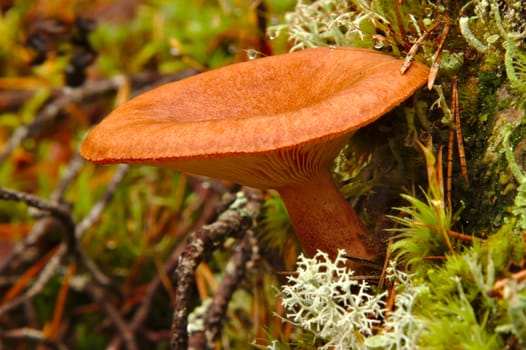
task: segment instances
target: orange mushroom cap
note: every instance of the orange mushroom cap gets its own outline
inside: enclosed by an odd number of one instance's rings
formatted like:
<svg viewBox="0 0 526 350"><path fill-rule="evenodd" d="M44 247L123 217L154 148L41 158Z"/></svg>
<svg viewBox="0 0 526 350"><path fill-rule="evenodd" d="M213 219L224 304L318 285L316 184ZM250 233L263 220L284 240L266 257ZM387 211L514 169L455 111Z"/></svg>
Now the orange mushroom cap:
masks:
<svg viewBox="0 0 526 350"><path fill-rule="evenodd" d="M224 179L259 188L278 188L309 177L314 172L329 165L352 132L374 121L406 99L425 83L428 73L428 67L415 62L404 75L399 72L402 61L378 52L364 49L339 47L310 49L227 66L159 87L135 98L116 109L88 134L81 146L81 155L91 161L99 163L141 163L173 168L185 172Z"/></svg>

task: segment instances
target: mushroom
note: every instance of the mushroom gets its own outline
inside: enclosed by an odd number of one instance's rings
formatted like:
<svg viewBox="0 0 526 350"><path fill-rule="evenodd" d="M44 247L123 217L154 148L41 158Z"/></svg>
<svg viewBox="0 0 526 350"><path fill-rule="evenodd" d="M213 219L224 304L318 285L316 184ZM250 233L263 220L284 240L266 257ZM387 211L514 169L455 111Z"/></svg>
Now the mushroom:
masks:
<svg viewBox="0 0 526 350"><path fill-rule="evenodd" d="M399 72L402 61L372 50L347 47L310 49L231 65L159 87L137 97L117 108L89 133L81 145L80 152L84 158L97 163L139 163L171 168L184 172L228 180L256 188L277 190L286 205L290 219L299 240L307 254L313 256L319 248L335 258L339 249L345 249L349 256L370 260L377 258L383 242L369 234L354 210L340 193L330 173L332 161L356 130L374 121L411 96L427 80L428 68L416 61L404 75Z"/></svg>

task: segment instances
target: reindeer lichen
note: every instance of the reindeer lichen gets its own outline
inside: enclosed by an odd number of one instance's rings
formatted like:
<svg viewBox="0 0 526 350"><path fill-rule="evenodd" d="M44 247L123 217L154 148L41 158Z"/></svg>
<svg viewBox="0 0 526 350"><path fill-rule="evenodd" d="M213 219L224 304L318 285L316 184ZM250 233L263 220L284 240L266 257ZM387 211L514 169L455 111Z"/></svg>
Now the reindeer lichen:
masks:
<svg viewBox="0 0 526 350"><path fill-rule="evenodd" d="M385 302L383 301L384 293L374 293L368 283L353 278L354 272L348 270L345 264L346 260L344 251L340 250L335 260L331 261L327 253L319 252L311 259L300 254L297 265L297 275L288 276L289 284L283 286L281 293L283 306L287 309L286 320L292 324L311 332L324 341L324 345L319 349L327 349L344 350L358 346L368 337L372 336L374 327L380 323L379 318L383 315Z"/></svg>
<svg viewBox="0 0 526 350"><path fill-rule="evenodd" d="M276 37L281 31L286 30L293 45L291 51L308 48L332 45L339 46L355 45L359 42L366 41L361 45L366 46L372 42L371 35L367 36L366 33L374 32L374 22L379 21L387 21L371 9L372 2L363 0L354 1L344 0L322 0L311 2L299 0L297 4L295 10L287 14L285 19L287 24L274 26L269 29L269 37Z"/></svg>

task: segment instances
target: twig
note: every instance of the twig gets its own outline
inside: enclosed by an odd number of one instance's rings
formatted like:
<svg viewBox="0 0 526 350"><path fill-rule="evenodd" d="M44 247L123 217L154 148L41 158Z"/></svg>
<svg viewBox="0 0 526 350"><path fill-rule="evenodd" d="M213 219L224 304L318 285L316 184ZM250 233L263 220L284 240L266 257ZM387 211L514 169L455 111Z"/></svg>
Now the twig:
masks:
<svg viewBox="0 0 526 350"><path fill-rule="evenodd" d="M93 284L86 284L86 290L99 305L100 305L117 329L125 344L128 350L137 350L139 349L132 331L129 326L124 320L116 308L112 304L106 295L105 290Z"/></svg>
<svg viewBox="0 0 526 350"><path fill-rule="evenodd" d="M143 297L142 301L136 310L130 323L130 327L134 333L141 328L148 316L158 292L163 286L161 274L171 275L176 267L180 256L185 246L181 244L176 247L163 265L163 271L155 276L149 283ZM200 199L194 202L195 210L205 204L205 208L199 219L191 227L199 228L217 217L216 201L214 197L218 194L218 189L213 189L213 191L211 186ZM121 345L121 337L114 337L107 349L119 349ZM184 231L191 232L192 228L188 229L184 224ZM161 336L162 332L157 335ZM197 180L200 182L203 180Z"/></svg>
<svg viewBox="0 0 526 350"><path fill-rule="evenodd" d="M467 169L466 159L460 120L460 113L459 94L457 84L457 78L455 75L452 79L452 95L453 105L452 112L455 122L455 128L457 144L458 154L461 172L462 175L467 184L469 182L468 178Z"/></svg>
<svg viewBox="0 0 526 350"><path fill-rule="evenodd" d="M125 79L121 74L111 78L97 81L89 82L81 87L74 89L68 87L61 89L57 96L48 103L36 116L32 123L17 128L0 153L0 163L4 162L12 153L24 140L38 132L47 124L57 120L60 116L61 111L70 104L89 100L94 97L112 92L118 89L122 84ZM161 77L157 74L139 74L132 77L132 83L143 87L156 82L161 83L167 81L178 80L196 74L195 70L190 69L177 72L177 73Z"/></svg>
<svg viewBox="0 0 526 350"><path fill-rule="evenodd" d="M6 144L4 149L0 154L0 162L5 161L16 148L27 138L42 128L43 125L57 119L62 109L69 104L81 101L97 95L106 93L115 89L122 84L123 76L117 76L110 79L89 83L79 89L63 88L59 96L48 103L36 116L32 123L17 128Z"/></svg>
<svg viewBox="0 0 526 350"><path fill-rule="evenodd" d="M101 287L112 286L112 280L106 276L82 249L77 243L82 234L99 219L104 209L110 201L118 185L127 171L127 166L121 166L117 171L103 196L91 209L90 213L80 222L76 225L71 213L71 207L65 204L63 198L65 193L73 180L81 169L84 162L77 154L71 160L63 178L58 186L52 194L50 200L46 200L34 195L0 187L0 199L23 202L30 207L51 214L38 220L34 226L32 232L20 247L19 251L24 252L24 247L30 247L46 233L50 224L59 223L65 227L66 240L60 244L53 256L35 279L32 285L21 295L0 306L0 314L4 313L17 307L38 295L63 265L66 258L73 258L88 270L99 285L94 284L92 288L96 289L92 295L101 304L119 332L128 349L137 349L130 326L125 323L117 310L110 303L106 289ZM33 122L16 130L0 153L0 162L5 161L18 146L27 138L39 132L45 126L57 121L63 109L72 103L80 103L99 95L114 91L120 86L122 77L116 77L106 80L94 82L77 89L63 89L56 92L54 96L35 118ZM163 77L156 74L141 74L132 78L133 88L156 85L183 78L195 74L196 70L187 70ZM0 268L1 272L8 264L4 264ZM8 335L4 331L0 337ZM66 349L60 345L59 349ZM49 343L52 347L56 345Z"/></svg>
<svg viewBox="0 0 526 350"><path fill-rule="evenodd" d="M105 193L99 201L95 204L90 212L80 224L76 226L69 213L69 208L65 208L59 205L29 194L5 189L0 187L0 198L9 200L20 201L39 209L48 211L60 220L69 220L73 233L71 235L75 241L73 251L70 252L80 264L90 271L97 283L106 286L114 287L112 282L84 252L81 247L76 244L77 238L79 238L84 231L100 217L104 208L110 201L116 189L117 185L121 181L127 170L127 166L121 166L110 182ZM7 304L0 306L0 315L18 306L37 295L57 272L65 257L69 247L62 243L55 254L45 267L33 285L21 296L12 300Z"/></svg>
<svg viewBox="0 0 526 350"><path fill-rule="evenodd" d="M60 342L47 338L42 331L36 329L30 328L19 328L10 330L0 331L0 338L6 339L21 340L28 340L43 344L53 349L60 350L67 350L66 346Z"/></svg>
<svg viewBox="0 0 526 350"><path fill-rule="evenodd" d="M221 332L223 325L229 301L231 300L233 294L245 276L247 271L253 267L258 256L258 248L256 236L252 230L247 230L244 236L232 250L232 255L226 267L223 279L218 289L213 298L212 303L209 307L205 315L205 320L206 336L210 347L213 347L213 341L217 339Z"/></svg>
<svg viewBox="0 0 526 350"><path fill-rule="evenodd" d="M43 125L58 118L63 107L71 103L87 100L95 96L114 91L123 83L124 77L120 75L109 79L90 82L78 89L64 88L53 93L54 97L48 104L35 118L33 123L23 126L16 130L0 153L0 163L6 160L10 155L21 143L25 139L38 130ZM4 273L8 267L17 266L19 256L27 257L28 248L35 245L48 231L50 227L54 227L55 221L53 215L37 221L26 238L15 247L8 258L0 265L0 272ZM131 78L132 85L137 89L136 94L143 89L150 89L158 85L172 81L182 79L197 73L193 68L171 74L160 76L156 73L142 73L135 75ZM72 159L60 184L51 195L51 202L62 203L62 198L70 183L76 176L84 161L77 153ZM92 222L85 221L81 223L79 232L83 232Z"/></svg>
<svg viewBox="0 0 526 350"><path fill-rule="evenodd" d="M54 228L60 224L60 220L52 216L46 216L39 219L33 226L26 238L17 244L9 255L0 266L0 274L6 274L8 267L15 271L17 266L24 263L19 260L31 260L34 256L39 255L37 250L34 254L28 254L31 248L35 246L47 234L51 231L55 231ZM84 161L77 152L71 159L58 186L50 196L50 203L64 203L64 194L71 183L76 177L78 173L81 169Z"/></svg>
<svg viewBox="0 0 526 350"><path fill-rule="evenodd" d="M34 195L5 188L0 186L0 199L21 202L23 202L31 207L50 212L54 216L60 219L67 229L73 232L75 228L75 224L70 214L70 209L61 204L46 200Z"/></svg>
<svg viewBox="0 0 526 350"><path fill-rule="evenodd" d="M31 299L40 293L51 278L55 275L62 264L67 248L65 243L61 243L55 254L48 262L33 284L25 293L3 305L0 306L0 315L18 306Z"/></svg>
<svg viewBox="0 0 526 350"><path fill-rule="evenodd" d="M63 218L65 217L70 218L69 213L69 209L62 205L51 202L34 195L27 193L13 190L0 186L0 199L21 202L23 202L29 206L32 207L47 211L58 217Z"/></svg>
<svg viewBox="0 0 526 350"><path fill-rule="evenodd" d="M510 277L501 279L494 283L493 288L488 293L488 295L493 296L494 296L498 295L500 290L503 289L510 280L514 280L519 283L525 281L526 279L526 270L522 270L518 272L511 275Z"/></svg>
<svg viewBox="0 0 526 350"><path fill-rule="evenodd" d="M136 311L129 325L132 332L137 332L143 324L148 316L158 291L162 286L162 281L159 275L156 275L153 280L149 282L148 286L144 294L142 301L138 306ZM177 265L177 262L182 251L184 249L180 244L173 252L166 262L164 266L165 273L172 273ZM119 349L122 342L121 337L115 336L107 349Z"/></svg>
<svg viewBox="0 0 526 350"><path fill-rule="evenodd" d="M83 233L98 220L109 203L110 203L117 188L129 170L129 166L125 165L120 165L108 184L105 192L101 198L95 203L86 217L76 225L74 235L77 242L81 239ZM112 281L112 280L103 273L92 259L86 254L81 246L76 245L75 255L80 265L85 267L92 275L93 277L100 285L109 287L115 291L119 291L119 289Z"/></svg>
<svg viewBox="0 0 526 350"><path fill-rule="evenodd" d="M222 244L227 237L238 237L254 226L255 219L259 214L262 200L259 191L245 189L238 193L238 197L225 212L221 214L216 222L205 226L189 235L185 249L179 259L176 274L177 281L176 296L172 326L171 349L187 349L188 344L187 323L187 318L190 311L190 303L194 282L194 274L198 264L212 254L214 249Z"/></svg>
<svg viewBox="0 0 526 350"><path fill-rule="evenodd" d="M102 214L104 210L109 203L113 197L114 193L124 177L127 173L129 169L128 165L122 164L124 165L119 165L118 169L111 180L108 184L106 190L104 194L99 200L91 209L88 215L81 221L76 225L75 235L77 239L81 238L82 234L98 220Z"/></svg>
<svg viewBox="0 0 526 350"><path fill-rule="evenodd" d="M245 276L247 271L252 268L258 256L258 251L257 240L252 230L247 230L244 236L232 249L232 255L225 269L225 275L204 316L204 331L197 333L204 333L204 337L199 334L191 334L189 349L215 349L214 342L219 336L223 327L228 306L233 294Z"/></svg>
<svg viewBox="0 0 526 350"><path fill-rule="evenodd" d="M407 54L403 64L400 69L400 73L403 74L408 70L419 48L423 45L424 41L429 34L435 29L437 28L441 21L435 20L430 26L427 30L425 30L422 34L412 46Z"/></svg>
<svg viewBox="0 0 526 350"><path fill-rule="evenodd" d="M75 153L72 158L71 158L62 178L61 179L59 184L55 190L51 193L50 199L51 201L59 203L63 201L64 195L67 190L82 168L85 162L79 153Z"/></svg>
<svg viewBox="0 0 526 350"><path fill-rule="evenodd" d="M427 86L428 90L432 90L435 80L439 70L442 57L442 53L445 42L450 29L450 20L448 16L444 16L443 19L444 25L440 34L438 44L435 53L432 58L432 62L428 78Z"/></svg>

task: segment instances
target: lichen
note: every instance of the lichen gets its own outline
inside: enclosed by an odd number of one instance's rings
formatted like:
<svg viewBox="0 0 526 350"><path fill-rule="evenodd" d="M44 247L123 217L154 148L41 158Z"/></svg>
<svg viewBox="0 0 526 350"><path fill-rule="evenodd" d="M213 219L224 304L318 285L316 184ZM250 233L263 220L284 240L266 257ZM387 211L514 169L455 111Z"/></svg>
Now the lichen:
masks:
<svg viewBox="0 0 526 350"><path fill-rule="evenodd" d="M471 1L462 9L467 12L471 8L471 14L459 18L459 24L461 33L469 45L484 55L493 57L489 60L495 60L496 57L504 57L503 63L511 87L518 92L526 93L526 10L522 1L484 0ZM499 52L503 50L504 56Z"/></svg>
<svg viewBox="0 0 526 350"><path fill-rule="evenodd" d="M281 290L282 304L287 310L286 321L311 332L325 342L319 349L328 349L343 350L360 347L365 338L372 336L374 327L380 323L379 319L383 314L384 308L383 293L374 293L367 282L353 278L354 272L347 269L345 265L346 260L344 251L341 249L333 262L326 253L318 252L313 258L299 257L297 265L297 276L293 275L288 277L289 284L285 285Z"/></svg>
<svg viewBox="0 0 526 350"><path fill-rule="evenodd" d="M415 314L413 310L420 295L428 292L428 286L424 285L415 285L414 276L397 269L394 261L391 261L386 271L387 280L393 285L393 290L395 294L394 309L389 311L383 323L382 330L377 334L366 339L364 343L368 348L375 348L405 350L415 349L418 338L424 327L424 323Z"/></svg>
<svg viewBox="0 0 526 350"><path fill-rule="evenodd" d="M333 45L338 46L371 46L375 23L386 20L371 9L372 2L363 0L352 1L346 0L322 0L311 2L299 0L297 4L295 10L287 14L285 19L287 24L274 26L269 29L269 37L274 38L285 29L292 44L292 51L308 48Z"/></svg>
<svg viewBox="0 0 526 350"><path fill-rule="evenodd" d="M417 268L414 273L403 272L391 261L386 271L386 279L394 296L393 306L387 307L383 298L387 297L387 292L377 293L365 282L353 278L354 274L341 266L345 261L342 251L334 261L330 261L326 254L320 253L311 259L300 256L295 276L289 277L289 285L282 286L281 295L287 311L287 321L304 331L312 333L319 342L318 349L448 349L457 346L464 349L500 349L508 337L512 336L522 343L525 339L525 328L524 309L526 305L526 283L510 279L504 283L502 295L495 295L495 282L508 268L509 262L518 263L525 251L517 244L521 238L509 231L503 231L491 240L474 246L461 254L449 257L443 266ZM284 348L275 339L266 349Z"/></svg>
<svg viewBox="0 0 526 350"><path fill-rule="evenodd" d="M427 2L424 6L418 1L395 2L382 0L323 0L311 1L299 0L293 12L286 13L285 24L273 25L268 28L268 37L273 39L285 32L291 44L291 51L313 47L328 46L348 46L361 47L388 51L397 56L402 56L402 51L407 51L433 22L433 18L440 17L446 8ZM425 43L424 48L427 58L431 59L432 54ZM430 43L435 39L431 38Z"/></svg>
<svg viewBox="0 0 526 350"><path fill-rule="evenodd" d="M334 311L339 304L325 301L323 324L316 323L320 314L304 312L312 295L324 294L334 298L334 286L320 276L328 261L321 259L322 271L315 264L298 270L298 277L306 271L311 271L308 280L290 280L291 288L303 287L303 293L289 288L286 299L294 295L299 299L288 305L295 326L313 334L323 346L337 346L338 342L351 349L447 349L456 347L466 349L499 349L514 342L524 345L526 334L526 282L509 277L525 268L524 233L526 226L526 152L524 112L526 84L526 13L521 1L473 0L462 8L458 2L444 1L442 6L429 2L402 1L398 2L347 0L321 0L311 2L301 1L279 30L288 33L293 50L315 46L348 45L383 50L402 58L437 16L451 17L451 28L442 52L443 56L434 91L416 96L414 102L396 110L396 121L383 118L377 124L354 133L352 147L345 148L335 163L335 176L346 196L361 197L353 203L359 208L367 207L367 215L374 210L382 213L369 222L385 229L386 206L393 201L386 193L395 193L398 200L391 205L396 235L390 247L392 262L388 270L389 292L395 291L394 306L388 310L377 309L373 331L366 331L368 326L352 327L354 338L335 338L341 320L348 316ZM438 174L461 156L446 152L449 130L456 128L451 111L451 78L458 74L458 88L469 181L461 180L458 165L453 164L452 208L447 205L444 174ZM431 63L443 26L437 26L423 43L417 59ZM418 144L431 135L433 141L420 149L425 154L418 153ZM320 331L333 330L330 336L320 336ZM343 272L332 270L336 281ZM505 278L507 282L497 290L495 286ZM388 295L382 289L373 295ZM431 108L433 99L438 102Z"/></svg>

